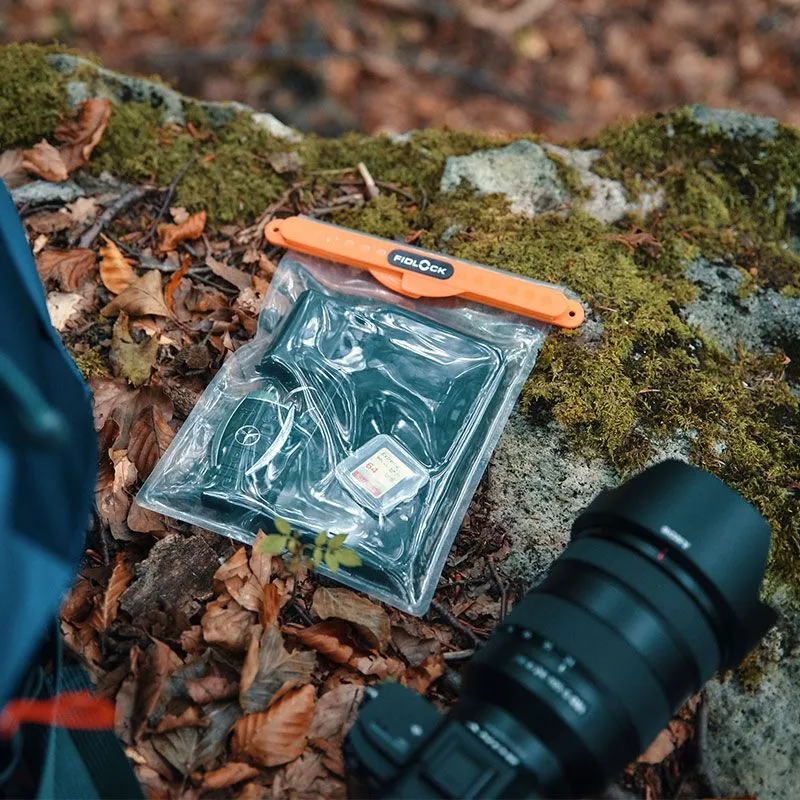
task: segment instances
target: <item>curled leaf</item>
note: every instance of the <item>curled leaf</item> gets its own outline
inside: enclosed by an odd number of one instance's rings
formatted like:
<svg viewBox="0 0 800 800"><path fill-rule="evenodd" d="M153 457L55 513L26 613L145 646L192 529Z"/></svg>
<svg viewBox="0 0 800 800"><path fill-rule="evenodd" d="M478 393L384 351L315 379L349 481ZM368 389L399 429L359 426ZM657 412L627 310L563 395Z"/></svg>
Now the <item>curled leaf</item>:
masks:
<svg viewBox="0 0 800 800"><path fill-rule="evenodd" d="M48 181L57 182L66 181L69 173L66 165L59 150L45 140L43 140L29 149L22 151L22 165L24 169Z"/></svg>
<svg viewBox="0 0 800 800"><path fill-rule="evenodd" d="M134 386L140 386L148 380L155 361L159 342L155 336L146 338L141 342L134 342L130 331L128 316L125 312L121 312L113 327L110 359L115 375L124 376Z"/></svg>
<svg viewBox="0 0 800 800"><path fill-rule="evenodd" d="M358 631L372 647L385 650L391 638L391 627L388 615L381 606L348 589L321 587L315 591L312 602L312 609L321 619L338 618L353 623Z"/></svg>
<svg viewBox="0 0 800 800"><path fill-rule="evenodd" d="M131 425L129 434L128 455L136 466L140 477L144 479L149 476L158 460L172 441L175 434L169 424L169 420L162 409L155 405L150 405L142 410Z"/></svg>
<svg viewBox="0 0 800 800"><path fill-rule="evenodd" d="M203 234L208 216L204 210L190 216L180 224L168 224L160 226L159 231L160 240L159 249L163 252L175 250L180 243L184 241L197 239Z"/></svg>
<svg viewBox="0 0 800 800"><path fill-rule="evenodd" d="M111 102L105 98L87 100L81 104L80 110L77 120L62 123L55 132L55 138L64 144L61 150L63 160L69 173L87 163L94 149L101 140L109 120L111 112Z"/></svg>
<svg viewBox="0 0 800 800"><path fill-rule="evenodd" d="M122 553L118 553L115 562L104 597L95 609L90 620L92 627L99 632L106 631L118 614L120 597L131 582L133 575L130 565L124 559Z"/></svg>
<svg viewBox="0 0 800 800"><path fill-rule="evenodd" d="M75 292L83 281L95 267L96 257L93 251L89 249L77 248L70 250L49 250L41 252L36 258L37 268L40 278L44 282L54 281L66 292Z"/></svg>
<svg viewBox="0 0 800 800"><path fill-rule="evenodd" d="M25 181L25 170L23 166L23 160L22 151L14 149L0 153L0 180L4 181L9 188L15 188Z"/></svg>
<svg viewBox="0 0 800 800"><path fill-rule="evenodd" d="M131 263L122 253L116 243L104 235L103 238L106 243L100 250L101 260L99 269L102 282L107 289L117 296L137 280L137 275L133 269Z"/></svg>

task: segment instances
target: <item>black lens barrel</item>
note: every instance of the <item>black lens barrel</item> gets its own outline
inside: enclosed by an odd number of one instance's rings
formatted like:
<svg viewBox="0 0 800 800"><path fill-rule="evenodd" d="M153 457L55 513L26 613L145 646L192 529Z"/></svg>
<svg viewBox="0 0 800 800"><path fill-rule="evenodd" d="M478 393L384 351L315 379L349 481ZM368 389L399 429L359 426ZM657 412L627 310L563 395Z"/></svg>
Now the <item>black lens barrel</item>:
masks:
<svg viewBox="0 0 800 800"><path fill-rule="evenodd" d="M543 583L527 595L466 669L462 701L453 713L464 723L480 718L482 726L517 753L541 796L565 796L595 792L651 742L679 705L718 670L735 666L774 622L774 612L760 601L758 594L770 543L770 527L757 511L717 478L681 462L668 461L649 469L617 489L601 494L575 521L572 540ZM534 741L526 743L519 731L511 735L510 717Z"/></svg>

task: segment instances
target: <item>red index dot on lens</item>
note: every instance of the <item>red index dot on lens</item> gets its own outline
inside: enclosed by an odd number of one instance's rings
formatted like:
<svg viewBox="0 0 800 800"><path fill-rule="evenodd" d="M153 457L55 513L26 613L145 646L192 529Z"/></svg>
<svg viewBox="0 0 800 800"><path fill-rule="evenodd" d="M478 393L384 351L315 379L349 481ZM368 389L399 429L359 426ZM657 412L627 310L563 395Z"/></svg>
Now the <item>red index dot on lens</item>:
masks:
<svg viewBox="0 0 800 800"><path fill-rule="evenodd" d="M668 550L664 549L659 552L657 556L657 560L659 561L663 561L666 555L667 551Z"/></svg>

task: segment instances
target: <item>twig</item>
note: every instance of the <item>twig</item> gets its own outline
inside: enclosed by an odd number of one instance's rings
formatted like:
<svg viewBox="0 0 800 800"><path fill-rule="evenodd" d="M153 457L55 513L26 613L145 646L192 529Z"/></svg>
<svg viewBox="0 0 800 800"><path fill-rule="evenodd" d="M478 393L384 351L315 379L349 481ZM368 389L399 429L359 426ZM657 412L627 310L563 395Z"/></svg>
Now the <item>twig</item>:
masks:
<svg viewBox="0 0 800 800"><path fill-rule="evenodd" d="M158 225L164 217L175 195L178 186L183 178L191 167L197 160L198 156L192 156L184 165L168 187L166 196L157 214L152 223L149 232L139 242L140 245L149 243L155 237Z"/></svg>
<svg viewBox="0 0 800 800"><path fill-rule="evenodd" d="M150 184L132 188L113 203L107 207L95 223L82 234L78 241L78 246L82 248L89 248L106 225L125 209L155 189ZM74 239L69 243L74 246Z"/></svg>
<svg viewBox="0 0 800 800"><path fill-rule="evenodd" d="M380 191L367 167L363 162L358 162L357 168L364 182L367 196L371 199L376 198L380 193Z"/></svg>
<svg viewBox="0 0 800 800"><path fill-rule="evenodd" d="M492 578L500 593L500 620L502 621L506 614L507 604L507 594L505 586L499 577L493 557L490 554L486 559Z"/></svg>
<svg viewBox="0 0 800 800"><path fill-rule="evenodd" d="M445 621L464 636L476 647L481 644L480 638L471 630L462 623L443 605L437 601L431 601L431 608L437 612Z"/></svg>
<svg viewBox="0 0 800 800"><path fill-rule="evenodd" d="M446 662L464 660L470 658L475 652L475 648L469 648L469 649L447 652L443 653L443 657Z"/></svg>

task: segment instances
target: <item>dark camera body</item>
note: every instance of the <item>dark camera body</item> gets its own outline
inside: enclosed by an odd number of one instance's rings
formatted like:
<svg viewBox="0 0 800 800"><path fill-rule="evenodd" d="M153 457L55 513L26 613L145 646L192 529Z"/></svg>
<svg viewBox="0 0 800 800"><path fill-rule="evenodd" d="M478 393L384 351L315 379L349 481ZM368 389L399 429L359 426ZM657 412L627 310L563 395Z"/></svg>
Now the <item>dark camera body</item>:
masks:
<svg viewBox="0 0 800 800"><path fill-rule="evenodd" d="M775 621L775 613L758 598L770 543L770 527L757 511L717 478L682 462L668 461L650 468L617 489L602 494L574 521L571 543L555 563L545 580L520 602L466 669L461 699L447 718L410 690L390 684L370 689L357 721L346 740L345 755L354 793L374 797L413 798L567 797L594 794L649 745L677 708L718 670L735 667Z"/></svg>

